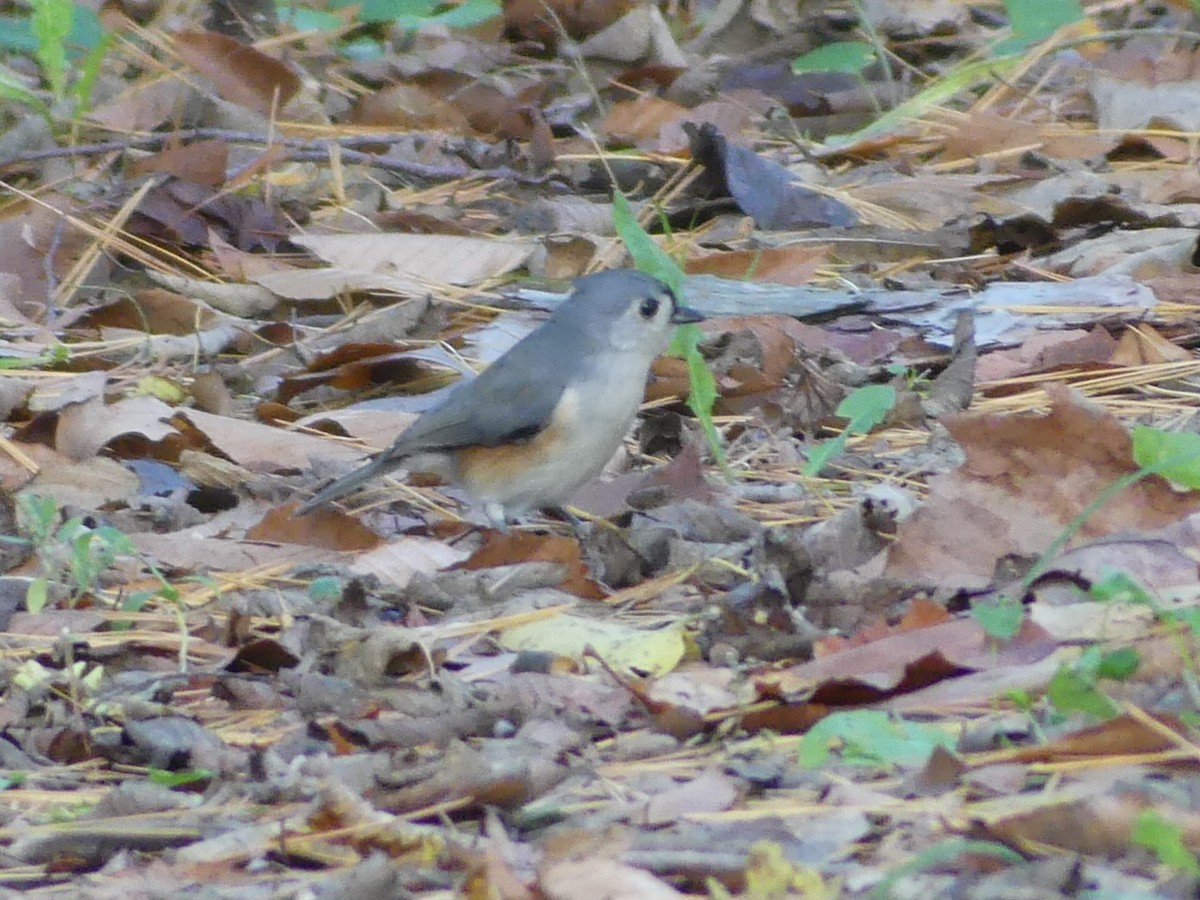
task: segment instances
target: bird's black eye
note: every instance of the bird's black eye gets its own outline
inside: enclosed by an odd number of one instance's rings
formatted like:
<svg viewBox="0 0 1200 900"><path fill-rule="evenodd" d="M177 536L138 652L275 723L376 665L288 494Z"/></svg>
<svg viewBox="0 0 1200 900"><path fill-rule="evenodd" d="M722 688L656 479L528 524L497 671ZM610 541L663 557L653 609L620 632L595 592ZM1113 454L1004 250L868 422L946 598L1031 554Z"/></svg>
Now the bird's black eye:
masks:
<svg viewBox="0 0 1200 900"><path fill-rule="evenodd" d="M652 319L656 314L660 307L660 300L653 297L648 297L643 300L639 308L639 312L642 317L646 319Z"/></svg>

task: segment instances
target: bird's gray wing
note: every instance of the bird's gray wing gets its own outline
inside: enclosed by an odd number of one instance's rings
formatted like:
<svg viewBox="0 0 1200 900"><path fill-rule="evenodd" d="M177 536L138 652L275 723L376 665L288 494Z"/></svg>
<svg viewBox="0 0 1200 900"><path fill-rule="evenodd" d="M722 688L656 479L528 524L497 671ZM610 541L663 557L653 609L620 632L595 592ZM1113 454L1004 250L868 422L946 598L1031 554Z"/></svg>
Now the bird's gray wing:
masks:
<svg viewBox="0 0 1200 900"><path fill-rule="evenodd" d="M567 364L556 366L522 341L475 378L456 387L442 405L427 412L406 431L388 453L391 458L468 446L492 446L532 437L548 425L568 383L567 368L583 364L583 360L554 352Z"/></svg>

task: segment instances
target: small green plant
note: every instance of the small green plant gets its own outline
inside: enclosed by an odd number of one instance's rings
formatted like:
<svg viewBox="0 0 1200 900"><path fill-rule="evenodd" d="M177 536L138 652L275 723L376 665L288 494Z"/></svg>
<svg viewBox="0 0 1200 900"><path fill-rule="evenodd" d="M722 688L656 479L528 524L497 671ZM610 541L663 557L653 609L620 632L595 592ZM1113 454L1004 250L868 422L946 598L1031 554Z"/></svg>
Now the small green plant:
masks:
<svg viewBox="0 0 1200 900"><path fill-rule="evenodd" d="M58 526L59 510L54 498L23 493L17 497L18 520L26 537L19 540L32 546L39 557L43 574L33 580L26 594L26 607L31 612L40 612L48 602L50 583L65 585L68 591L68 603L73 606L85 598L95 594L105 573L122 557L138 557L160 583L155 589L135 592L125 598L121 608L127 611L138 611L153 597L177 601L178 593L152 564L142 558L129 537L114 527L105 525L89 526L82 516L75 516Z"/></svg>
<svg viewBox="0 0 1200 900"><path fill-rule="evenodd" d="M930 383L930 375L929 370L918 370L899 363L894 363L887 366L886 370L890 375L903 378L906 387L911 391L917 392L926 390Z"/></svg>
<svg viewBox="0 0 1200 900"><path fill-rule="evenodd" d="M69 0L31 0L31 29L36 41L35 57L56 101L61 99L66 95L68 75L67 40L72 28L75 12L74 3Z"/></svg>
<svg viewBox="0 0 1200 900"><path fill-rule="evenodd" d="M1101 720L1108 720L1120 714L1120 708L1103 690L1100 683L1103 679L1126 680L1133 674L1140 662L1137 652L1132 648L1122 648L1112 651L1103 651L1097 646L1086 648L1077 660L1062 665L1051 679L1046 690L1046 697L1055 709L1064 715L1074 712L1081 712Z"/></svg>
<svg viewBox="0 0 1200 900"><path fill-rule="evenodd" d="M852 76L866 87L866 82L863 72L878 61L887 82L894 82L894 76L885 41L878 32L862 0L852 0L852 5L865 40L834 42L820 46L792 61L792 71L798 74L810 72L838 72ZM873 97L873 91L867 90L867 94ZM881 111L876 104L876 113Z"/></svg>
<svg viewBox="0 0 1200 900"><path fill-rule="evenodd" d="M298 3L290 3L279 6L280 19L288 22L298 31L337 33L346 31L347 25L343 14L339 15L336 11L357 8L354 14L355 22L370 26L386 24L410 30L429 24L436 24L449 28L470 28L499 17L503 12L497 0L466 0L456 3L442 0L335 0L331 0L320 10ZM361 29L355 29L356 34L340 44L341 52L352 59L377 58L388 52L385 43Z"/></svg>
<svg viewBox="0 0 1200 900"><path fill-rule="evenodd" d="M28 782L28 773L16 771L11 771L0 777L0 791L21 788Z"/></svg>
<svg viewBox="0 0 1200 900"><path fill-rule="evenodd" d="M59 365L70 360L70 349L65 345L56 343L44 349L35 357L22 356L16 357L10 357L0 356L0 371L31 369Z"/></svg>
<svg viewBox="0 0 1200 900"><path fill-rule="evenodd" d="M1079 0L1003 0L1013 35L995 46L992 52L997 56L1012 53L1019 53L1050 37L1061 28L1084 20L1085 14Z"/></svg>
<svg viewBox="0 0 1200 900"><path fill-rule="evenodd" d="M78 802L60 805L51 808L48 817L50 822L56 824L66 824L75 822L91 814L95 807L94 803L86 801Z"/></svg>
<svg viewBox="0 0 1200 900"><path fill-rule="evenodd" d="M972 614L989 635L999 640L1009 640L1016 634L1023 616L1021 599L1068 543L1101 507L1122 491L1148 477L1159 476L1191 489L1200 488L1200 434L1168 432L1146 426L1138 426L1132 431L1133 457L1139 468L1108 485L1065 527L1038 558L1012 593L987 603L972 605Z"/></svg>
<svg viewBox="0 0 1200 900"><path fill-rule="evenodd" d="M839 72L847 74L856 75L869 66L877 59L876 50L871 44L857 41L847 41L825 44L793 60L792 69L794 73L821 72Z"/></svg>
<svg viewBox="0 0 1200 900"><path fill-rule="evenodd" d="M1200 609L1193 606L1177 609L1166 607L1144 586L1128 573L1123 571L1115 571L1107 574L1089 587L1088 594L1100 602L1128 602L1147 606L1152 610L1159 621L1185 629L1195 637L1200 637ZM1182 655L1187 658L1186 652Z"/></svg>
<svg viewBox="0 0 1200 900"><path fill-rule="evenodd" d="M209 781L216 775L213 771L205 769L190 769L179 771L171 771L151 768L147 773L147 780L154 784L171 788L191 785Z"/></svg>
<svg viewBox="0 0 1200 900"><path fill-rule="evenodd" d="M1085 21L1084 12L1078 0L1005 0L1004 4L1010 23L1010 35L992 45L981 59L972 59L952 67L930 83L926 88L854 134L840 137L838 141L848 143L891 130L950 100L958 94L995 81L1021 65L1027 50L1049 38L1062 27ZM872 44L863 44L861 51L843 51L845 65L852 64L855 52L862 58ZM860 10L860 20L865 18Z"/></svg>
<svg viewBox="0 0 1200 900"><path fill-rule="evenodd" d="M807 453L808 461L804 471L805 475L812 477L818 476L832 457L842 452L850 436L867 432L881 422L895 405L896 397L895 389L889 385L867 385L852 392L843 399L835 411L836 415L848 420L847 425L837 437L818 445L811 451Z"/></svg>
<svg viewBox="0 0 1200 900"><path fill-rule="evenodd" d="M1200 864L1195 855L1184 845L1182 828L1168 821L1155 809L1146 809L1140 813L1135 822L1131 836L1133 843L1149 849L1163 864L1193 877L1200 876Z"/></svg>
<svg viewBox="0 0 1200 900"><path fill-rule="evenodd" d="M799 763L809 768L816 768L824 764L835 749L842 761L849 764L876 767L923 763L937 745L953 751L955 739L946 731L906 720L881 710L864 710L832 713L820 721L805 734L799 753Z"/></svg>
<svg viewBox="0 0 1200 900"><path fill-rule="evenodd" d="M110 44L110 36L105 33L94 10L73 0L31 0L29 17L0 17L0 49L31 54L49 91L49 102L13 71L0 67L0 98L13 101L33 110L53 125L55 117L64 112L57 107L65 100L71 100L72 108L65 113L74 117L90 108L92 92L103 60Z"/></svg>
<svg viewBox="0 0 1200 900"><path fill-rule="evenodd" d="M1016 636L1024 620L1025 612L1021 599L1006 594L983 601L972 603L971 614L988 636L999 641L1009 641Z"/></svg>

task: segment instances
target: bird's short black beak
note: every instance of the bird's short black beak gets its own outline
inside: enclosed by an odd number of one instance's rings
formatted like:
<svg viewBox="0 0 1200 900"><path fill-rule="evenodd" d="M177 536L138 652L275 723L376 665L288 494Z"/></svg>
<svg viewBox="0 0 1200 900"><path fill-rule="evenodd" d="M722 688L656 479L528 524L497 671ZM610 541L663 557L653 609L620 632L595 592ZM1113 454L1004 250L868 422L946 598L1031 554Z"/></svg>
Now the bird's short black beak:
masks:
<svg viewBox="0 0 1200 900"><path fill-rule="evenodd" d="M679 325L699 322L704 320L705 316L698 312L685 306L676 305L669 321L673 324Z"/></svg>

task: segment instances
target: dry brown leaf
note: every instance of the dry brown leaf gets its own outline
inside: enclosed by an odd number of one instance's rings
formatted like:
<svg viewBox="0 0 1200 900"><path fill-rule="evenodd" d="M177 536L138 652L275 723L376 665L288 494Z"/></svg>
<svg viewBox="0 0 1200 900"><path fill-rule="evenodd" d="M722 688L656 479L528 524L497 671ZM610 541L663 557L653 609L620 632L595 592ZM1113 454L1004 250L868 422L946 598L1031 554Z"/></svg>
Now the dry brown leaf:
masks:
<svg viewBox="0 0 1200 900"><path fill-rule="evenodd" d="M1194 358L1190 351L1171 342L1153 327L1147 324L1140 324L1124 330L1110 361L1115 365L1131 366L1154 365L1170 362L1189 361Z"/></svg>
<svg viewBox="0 0 1200 900"><path fill-rule="evenodd" d="M602 884L605 900L682 900L683 895L646 871L604 857L592 857L587 859L553 862L543 868L540 879L540 887L547 900L595 900L597 887Z"/></svg>
<svg viewBox="0 0 1200 900"><path fill-rule="evenodd" d="M1130 793L1116 796L1105 795L1082 798L1063 799L1051 795L1032 810L999 817L987 824L987 832L1008 844L1041 848L1054 847L1071 852L1104 856L1117 854L1129 847L1131 835L1138 815L1147 808L1146 800ZM1198 830L1200 817L1190 816L1192 829Z"/></svg>
<svg viewBox="0 0 1200 900"><path fill-rule="evenodd" d="M1029 374L1048 372L1060 367L1094 367L1110 362L1117 344L1105 328L1096 327L1088 331L1065 329L1037 333L1031 336L1019 347L1011 350L1001 349L982 356L977 363L977 375L980 382L997 381Z"/></svg>
<svg viewBox="0 0 1200 900"><path fill-rule="evenodd" d="M459 133L467 130L467 117L441 94L412 83L396 83L360 98L350 115L350 121L359 126L387 128L397 130L442 130Z"/></svg>
<svg viewBox="0 0 1200 900"><path fill-rule="evenodd" d="M528 241L496 240L448 235L432 235L381 233L368 235L299 235L291 240L348 275L380 275L412 285L412 290L421 290L423 285L452 285L471 286L512 271L526 262L535 247ZM311 278L318 273L304 272L301 277ZM378 286L388 286L386 280Z"/></svg>
<svg viewBox="0 0 1200 900"><path fill-rule="evenodd" d="M81 462L73 460L49 448L38 445L28 445L22 449L41 467L38 475L24 485L31 493L53 498L59 505L71 505L83 508L97 509L112 503L128 500L138 489L139 481L137 475L117 462L103 457L90 457ZM6 487L17 487L6 482Z"/></svg>
<svg viewBox="0 0 1200 900"><path fill-rule="evenodd" d="M260 474L307 470L313 458L332 459L349 463L361 460L363 453L360 449L306 434L290 433L262 424L216 415L193 409L177 410L175 422L184 428L194 429L204 441L250 471Z"/></svg>
<svg viewBox="0 0 1200 900"><path fill-rule="evenodd" d="M417 573L429 575L464 561L468 556L468 552L442 541L418 537L408 537L386 543L369 552L359 554L349 569L355 573L375 576L384 584L399 588L405 587Z"/></svg>
<svg viewBox="0 0 1200 900"><path fill-rule="evenodd" d="M1040 628L1026 621L1017 636L999 647L973 618L961 617L940 624L895 633L863 645L849 648L779 672L764 674L757 681L765 696L791 696L811 692L813 702L840 705L877 699L894 692L913 691L967 670L985 670L1040 661L1052 653L1056 646Z"/></svg>
<svg viewBox="0 0 1200 900"><path fill-rule="evenodd" d="M660 9L654 4L638 4L612 24L588 37L579 44L578 51L584 59L599 59L629 64L640 62L648 65L685 70L688 63Z"/></svg>
<svg viewBox="0 0 1200 900"><path fill-rule="evenodd" d="M666 123L679 117L686 111L684 107L666 100L651 96L643 96L636 99L613 104L601 125L611 142L643 146L657 142L658 137Z"/></svg>
<svg viewBox="0 0 1200 900"><path fill-rule="evenodd" d="M131 296L116 297L106 303L98 304L79 320L87 326L117 332L135 332L142 334L194 335L230 322L228 316L211 308L194 296L185 296L172 290L152 288L139 291ZM172 277L167 280L187 286L198 281Z"/></svg>
<svg viewBox="0 0 1200 900"><path fill-rule="evenodd" d="M1046 387L1052 402L1050 414L964 415L945 420L948 428L967 454L966 463L958 469L930 480L932 492L926 504L900 526L885 573L908 582L954 586L982 586L989 583L996 560L1006 555L1036 556L1108 485L1135 470L1129 434L1112 416L1078 398L1065 387ZM1160 478L1143 479L1111 499L1085 522L1078 538L1102 536L1123 529L1155 530L1200 510L1200 492L1176 492Z"/></svg>
<svg viewBox="0 0 1200 900"><path fill-rule="evenodd" d="M28 408L34 412L47 412L60 411L74 404L80 404L103 399L103 393L108 383L108 376L102 371L92 371L64 378L49 380L38 385L28 400Z"/></svg>
<svg viewBox="0 0 1200 900"><path fill-rule="evenodd" d="M330 508L315 510L307 516L293 517L298 501L269 510L260 521L246 530L246 540L302 545L346 552L367 553L381 546L382 539L355 519Z"/></svg>
<svg viewBox="0 0 1200 900"><path fill-rule="evenodd" d="M324 550L299 544L270 544L212 537L206 533L212 527L206 524L203 528L163 534L141 533L130 536L134 546L141 553L161 566L186 571L221 573L226 572L237 573L271 568L280 569L326 561L337 561L340 555L334 550ZM248 525L253 517L262 515L263 510L250 509L240 516Z"/></svg>
<svg viewBox="0 0 1200 900"><path fill-rule="evenodd" d="M731 779L712 770L707 770L687 782L654 795L645 804L643 809L633 815L633 820L643 822L652 827L659 827L673 823L690 814L719 812L730 808L739 799L739 792L736 784Z"/></svg>
<svg viewBox="0 0 1200 900"><path fill-rule="evenodd" d="M562 590L587 599L602 599L607 593L589 577L581 558L579 542L568 537L521 532L503 533L491 530L482 546L457 568L476 570L527 562L553 562L563 566L567 574L560 586Z"/></svg>
<svg viewBox="0 0 1200 900"><path fill-rule="evenodd" d="M809 283L822 265L828 261L831 249L829 245L803 245L798 244L786 247L722 252L690 259L684 264L687 274L711 274L731 278L744 278L748 280L793 285L801 285Z"/></svg>
<svg viewBox="0 0 1200 900"><path fill-rule="evenodd" d="M204 140L186 144L172 143L158 153L136 161L132 169L134 176L152 172L160 172L213 187L219 187L225 183L229 147L224 141Z"/></svg>
<svg viewBox="0 0 1200 900"><path fill-rule="evenodd" d="M72 459L79 461L90 458L116 438L124 436L139 437L151 443L162 442L176 433L169 423L174 411L171 407L154 397L142 396L123 399L107 405L99 398L68 406L61 411L55 435L56 449Z"/></svg>
<svg viewBox="0 0 1200 900"><path fill-rule="evenodd" d="M553 49L564 30L571 38L578 39L601 30L619 19L633 6L632 0L553 0L548 4L543 0L507 0L504 4L505 33L510 35L533 41L538 41Z"/></svg>
<svg viewBox="0 0 1200 900"><path fill-rule="evenodd" d="M176 50L185 63L211 81L220 97L266 116L283 109L300 88L300 78L289 66L252 47L224 35L211 32L183 32L175 35Z"/></svg>

